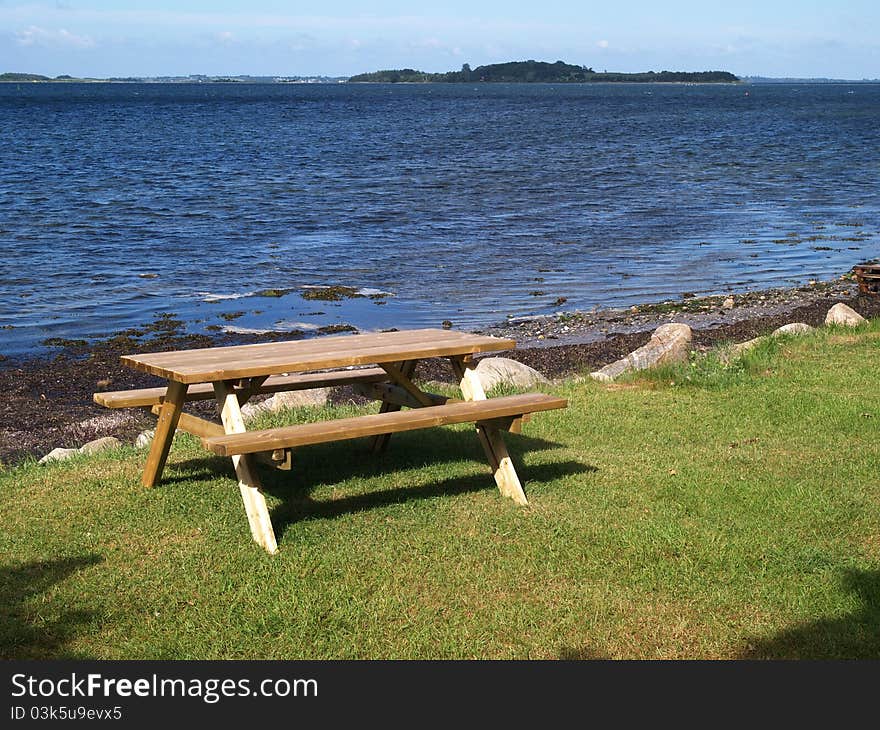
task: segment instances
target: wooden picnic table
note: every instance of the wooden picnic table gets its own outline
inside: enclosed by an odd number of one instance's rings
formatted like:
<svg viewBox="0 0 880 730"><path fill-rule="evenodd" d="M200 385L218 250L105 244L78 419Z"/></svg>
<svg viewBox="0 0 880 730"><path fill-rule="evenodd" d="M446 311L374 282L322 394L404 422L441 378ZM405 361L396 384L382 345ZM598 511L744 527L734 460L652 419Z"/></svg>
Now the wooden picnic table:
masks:
<svg viewBox="0 0 880 730"><path fill-rule="evenodd" d="M565 400L544 394L532 393L488 399L474 370L476 354L515 348L513 340L440 329L424 329L326 337L313 339L122 356L124 365L168 380L167 387L96 393L94 401L111 408L139 406L150 408L159 418L141 481L150 488L160 481L176 429L200 436L204 446L216 454L232 457L253 538L271 554L278 548L261 485L251 457L261 455L279 468L290 468L290 449L304 445L370 436L374 452L384 450L392 433L453 423L474 422L500 491L521 505L528 502L499 431L516 431L531 413L567 406ZM363 394L382 402L378 414L247 432L240 408L252 395L339 385L350 384ZM424 358L447 358L459 380L463 401L423 391L412 379L417 363ZM216 398L223 426L183 412L185 402Z"/></svg>

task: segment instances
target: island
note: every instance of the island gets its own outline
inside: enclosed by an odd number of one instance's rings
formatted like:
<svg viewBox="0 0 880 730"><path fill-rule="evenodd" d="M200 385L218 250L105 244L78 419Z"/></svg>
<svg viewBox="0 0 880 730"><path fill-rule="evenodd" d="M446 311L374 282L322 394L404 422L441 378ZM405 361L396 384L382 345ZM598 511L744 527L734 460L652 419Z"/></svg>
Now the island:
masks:
<svg viewBox="0 0 880 730"><path fill-rule="evenodd" d="M724 71L681 72L669 71L632 73L610 72L596 72L590 67L574 65L559 61L553 63L529 60L486 65L471 69L469 64L464 64L461 70L442 73L429 73L411 69L384 70L356 75L349 78L347 83L464 83L481 82L504 83L580 83L603 82L653 83L657 82L676 83L739 83L740 79L732 73Z"/></svg>

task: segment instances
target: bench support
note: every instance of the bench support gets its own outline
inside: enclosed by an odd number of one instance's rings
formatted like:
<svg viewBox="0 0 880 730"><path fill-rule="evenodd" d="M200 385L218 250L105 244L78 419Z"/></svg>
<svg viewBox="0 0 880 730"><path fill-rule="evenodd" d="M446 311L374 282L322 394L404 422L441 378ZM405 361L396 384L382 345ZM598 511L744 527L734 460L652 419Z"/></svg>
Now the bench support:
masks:
<svg viewBox="0 0 880 730"><path fill-rule="evenodd" d="M476 426L479 439L492 469L494 478L502 495L511 499L517 504L527 506L528 501L505 444L498 428L488 423L483 423ZM449 358L455 373L460 380L460 388L465 401L486 400L486 394L476 373L473 359L466 357Z"/></svg>
<svg viewBox="0 0 880 730"><path fill-rule="evenodd" d="M150 488L155 486L161 478L176 428L180 419L188 385L174 381L170 381L160 410L154 436L141 480L144 486Z"/></svg>
<svg viewBox="0 0 880 730"><path fill-rule="evenodd" d="M387 364L382 367L397 385L405 390L410 396L415 398L424 405L433 405L433 403L423 401L421 396L425 396L410 380L417 364L417 360L411 360L398 364ZM383 434L373 437L371 451L376 454L383 452L387 447L390 440L391 434ZM383 398L379 413L399 411L403 407L399 403ZM413 396L413 391L420 393L419 397Z"/></svg>
<svg viewBox="0 0 880 730"><path fill-rule="evenodd" d="M270 554L278 553L277 543L265 499L260 482L250 456L245 454L233 456L232 459L253 538L259 544ZM221 411L221 416L226 434L242 433L246 430L241 413L238 396L232 381L215 382L215 396Z"/></svg>

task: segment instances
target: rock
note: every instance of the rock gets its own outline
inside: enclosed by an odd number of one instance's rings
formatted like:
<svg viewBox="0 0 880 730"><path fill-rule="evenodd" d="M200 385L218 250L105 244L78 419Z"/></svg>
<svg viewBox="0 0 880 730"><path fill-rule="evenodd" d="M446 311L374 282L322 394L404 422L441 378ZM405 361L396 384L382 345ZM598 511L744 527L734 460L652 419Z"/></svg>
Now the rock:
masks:
<svg viewBox="0 0 880 730"><path fill-rule="evenodd" d="M116 437L106 436L89 442L80 447L79 452L85 454L94 454L109 449L118 447L121 442Z"/></svg>
<svg viewBox="0 0 880 730"><path fill-rule="evenodd" d="M135 447L141 449L150 447L155 434L155 430L143 430L136 438L134 444Z"/></svg>
<svg viewBox="0 0 880 730"><path fill-rule="evenodd" d="M735 305L734 297L730 296L723 301L721 305L723 309L733 309Z"/></svg>
<svg viewBox="0 0 880 730"><path fill-rule="evenodd" d="M760 336L741 343L735 344L724 350L719 354L719 358L722 362L727 363L747 352L753 349L758 345L772 337L786 335L799 335L809 333L815 329L806 323L797 322L784 325L776 329L769 335Z"/></svg>
<svg viewBox="0 0 880 730"><path fill-rule="evenodd" d="M328 387L323 388L316 388L305 390L282 392L276 394L264 402L271 403L270 409L276 411L287 408L304 407L321 407L326 405L328 401L331 389Z"/></svg>
<svg viewBox="0 0 880 730"><path fill-rule="evenodd" d="M271 397L259 403L246 403L241 409L243 418L249 420L262 413L275 412L288 408L305 407L321 407L327 404L331 388L314 388L305 390L283 392L277 393Z"/></svg>
<svg viewBox="0 0 880 730"><path fill-rule="evenodd" d="M825 325L838 325L850 327L855 327L866 321L865 318L843 303L839 303L832 306L826 316Z"/></svg>
<svg viewBox="0 0 880 730"><path fill-rule="evenodd" d="M71 458L75 455L79 453L79 449L63 448L58 447L54 449L39 460L38 464L45 464L54 461L63 461Z"/></svg>
<svg viewBox="0 0 880 730"><path fill-rule="evenodd" d="M805 323L797 322L788 324L782 326L773 331L772 336L783 335L797 335L804 334L814 331L813 327Z"/></svg>
<svg viewBox="0 0 880 730"><path fill-rule="evenodd" d="M500 357L485 357L478 361L475 371L485 392L501 384L524 388L531 388L540 383L545 384L549 382L542 374L530 367L512 359Z"/></svg>
<svg viewBox="0 0 880 730"><path fill-rule="evenodd" d="M648 343L620 360L610 364L597 371L590 374L592 378L606 382L611 381L623 373L632 370L640 370L661 364L686 361L689 355L692 338L692 330L688 325L677 323L670 323L657 328Z"/></svg>
<svg viewBox="0 0 880 730"><path fill-rule="evenodd" d="M770 338L766 335L757 337L742 343L733 344L720 355L720 361L727 363L749 351Z"/></svg>

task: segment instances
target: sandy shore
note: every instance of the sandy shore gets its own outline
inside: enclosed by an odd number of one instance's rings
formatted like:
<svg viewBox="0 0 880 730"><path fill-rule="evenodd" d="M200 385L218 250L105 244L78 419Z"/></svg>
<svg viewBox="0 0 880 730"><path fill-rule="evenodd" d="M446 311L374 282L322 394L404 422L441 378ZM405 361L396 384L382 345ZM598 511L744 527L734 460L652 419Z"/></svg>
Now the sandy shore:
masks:
<svg viewBox="0 0 880 730"><path fill-rule="evenodd" d="M512 337L518 342L518 350L501 354L522 361L553 379L594 370L619 358L645 343L656 326L673 321L685 323L693 327L695 349L708 349L723 342L741 342L793 321L821 325L829 308L836 302L844 302L867 317L880 316L880 297L858 297L856 286L849 278L788 289L774 289L733 296L734 308L723 307L726 296L691 298L643 305L631 308L562 313L548 317L516 319L478 331L487 334ZM0 388L5 395L0 411L3 426L0 430L0 461L11 465L29 456L41 456L56 447L76 447L94 438L112 435L131 442L140 430L152 427L154 419L136 409L110 411L92 403L93 392L159 385L163 382L120 366L119 356L127 353L269 341L277 337L222 336L214 338L185 334L171 321L164 327L125 331L108 340L61 350L56 356L0 362ZM417 376L427 379L451 380L451 373L443 362L428 361L421 364ZM335 397L341 401L353 396L342 388Z"/></svg>

